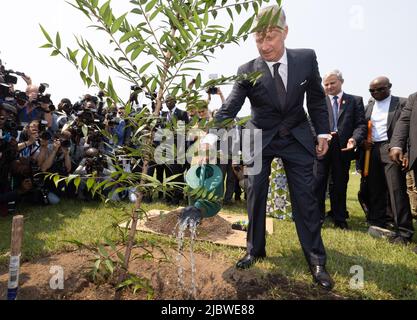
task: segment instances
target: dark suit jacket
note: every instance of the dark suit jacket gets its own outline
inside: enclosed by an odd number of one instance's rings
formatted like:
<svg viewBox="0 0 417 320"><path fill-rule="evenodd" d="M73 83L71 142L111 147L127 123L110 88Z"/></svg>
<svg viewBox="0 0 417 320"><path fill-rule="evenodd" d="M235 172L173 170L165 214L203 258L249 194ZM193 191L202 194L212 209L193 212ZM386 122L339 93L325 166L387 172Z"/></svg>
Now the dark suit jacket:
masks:
<svg viewBox="0 0 417 320"><path fill-rule="evenodd" d="M417 93L413 93L415 94L410 95L407 101L406 105L402 111L399 119L395 127L392 137L390 141L390 147L398 147L402 148L404 153L407 152L408 144L409 144L409 161L410 169L416 163L417 153Z"/></svg>
<svg viewBox="0 0 417 320"><path fill-rule="evenodd" d="M388 126L387 133L389 141L390 141L399 118L400 118L401 112L405 106L407 100L408 99L394 96L392 96L388 117ZM375 100L371 99L366 107L365 111L365 115L366 121L370 121L372 113L374 105L375 105Z"/></svg>
<svg viewBox="0 0 417 320"><path fill-rule="evenodd" d="M352 95L344 93L342 97L342 101L340 107L338 122L337 126L338 130L339 139L341 147L345 147L347 145L347 141L352 137L357 141L357 145L361 145L362 141L366 138L367 132L367 124L365 118L365 110L362 97ZM333 128L333 111L331 102L328 96L326 99L329 113L330 127Z"/></svg>
<svg viewBox="0 0 417 320"><path fill-rule="evenodd" d="M264 149L278 133L284 135L290 133L313 155L315 155L315 144L303 105L305 93L307 94L307 108L317 134L326 134L330 133L328 117L329 118L324 91L321 85L321 81L315 51L308 49L287 49L288 65L288 73L287 96L285 106L281 106L277 98L277 92L273 78L267 64L260 57L245 64L239 68L238 75L246 73L262 72L264 76L253 85L245 80L236 82L230 95L225 103L216 114L216 121L223 121L231 118L235 118L244 103L245 99L250 98L252 119L246 124L246 128L253 129L262 129L263 147Z"/></svg>
<svg viewBox="0 0 417 320"><path fill-rule="evenodd" d="M189 119L188 114L187 112L182 110L177 107L173 115L173 117L175 117L177 121L183 121L187 124L189 123ZM166 120L168 115L168 112L164 112L163 111L162 116L166 122Z"/></svg>

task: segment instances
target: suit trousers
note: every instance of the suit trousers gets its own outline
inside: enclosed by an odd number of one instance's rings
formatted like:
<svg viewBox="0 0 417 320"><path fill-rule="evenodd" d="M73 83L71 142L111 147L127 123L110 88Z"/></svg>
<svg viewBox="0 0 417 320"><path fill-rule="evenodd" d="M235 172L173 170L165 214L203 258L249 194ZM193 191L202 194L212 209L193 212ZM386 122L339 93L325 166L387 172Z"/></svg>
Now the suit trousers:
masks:
<svg viewBox="0 0 417 320"><path fill-rule="evenodd" d="M387 222L393 222L397 232L401 236L408 238L412 236L414 231L409 199L407 192L406 179L406 173L396 164L389 158L389 142L382 142L380 143L375 143L372 149L367 185L369 196L369 224L384 227Z"/></svg>
<svg viewBox="0 0 417 320"><path fill-rule="evenodd" d="M232 200L233 195L235 191L235 182L237 178L236 177L233 171L232 166L232 159L231 161L230 159L228 164L221 164L220 167L222 171L223 175L223 178L225 182L225 186L224 201L228 202Z"/></svg>
<svg viewBox="0 0 417 320"><path fill-rule="evenodd" d="M329 180L330 180L329 189L331 209L335 221L340 222L345 222L347 218L346 200L347 188L349 179L350 159L349 154L344 154L342 153L338 135L335 135L332 139L330 144L328 153L321 159L317 160L317 169L316 192L318 199L322 220L325 216L325 204L326 192Z"/></svg>
<svg viewBox="0 0 417 320"><path fill-rule="evenodd" d="M283 137L274 137L270 144L263 150L261 159L256 159L262 162L261 172L256 175L248 175L247 206L249 221L247 236L247 252L256 256L260 256L265 255L265 251L266 241L265 237L266 219L266 207L271 169L272 160L276 157L280 157L283 161L284 167L288 181L293 212L296 228L300 243L307 260L311 264L317 264L324 265L326 262L326 255L321 236L321 232L320 213L317 199L314 193L314 188L315 178L313 174L314 156L290 135Z"/></svg>

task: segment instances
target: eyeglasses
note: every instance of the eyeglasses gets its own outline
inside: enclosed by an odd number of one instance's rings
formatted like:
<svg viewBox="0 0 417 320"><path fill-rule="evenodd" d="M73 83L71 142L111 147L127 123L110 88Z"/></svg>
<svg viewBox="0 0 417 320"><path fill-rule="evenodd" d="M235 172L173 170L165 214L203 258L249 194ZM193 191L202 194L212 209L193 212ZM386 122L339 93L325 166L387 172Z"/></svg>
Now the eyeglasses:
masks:
<svg viewBox="0 0 417 320"><path fill-rule="evenodd" d="M388 89L388 86L383 87L374 89L369 89L369 91L370 93L383 92L387 89Z"/></svg>

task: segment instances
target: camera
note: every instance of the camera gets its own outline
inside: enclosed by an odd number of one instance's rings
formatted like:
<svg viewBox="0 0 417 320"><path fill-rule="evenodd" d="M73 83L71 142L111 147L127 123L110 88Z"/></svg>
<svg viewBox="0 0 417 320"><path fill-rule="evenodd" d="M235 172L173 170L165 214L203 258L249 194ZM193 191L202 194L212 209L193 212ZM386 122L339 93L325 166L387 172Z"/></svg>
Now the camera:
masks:
<svg viewBox="0 0 417 320"><path fill-rule="evenodd" d="M106 114L106 118L108 125L108 126L113 127L119 125L121 121L121 119L117 117L117 113L115 112L111 112Z"/></svg>
<svg viewBox="0 0 417 320"><path fill-rule="evenodd" d="M142 91L143 89L143 88L137 85L134 85L130 87L131 91Z"/></svg>
<svg viewBox="0 0 417 320"><path fill-rule="evenodd" d="M41 103L42 104L48 104L48 111L45 112L52 112L56 110L56 109L51 99L51 94L45 94L45 90L49 87L49 85L45 83L41 83L38 89L38 95L36 99L32 101L32 104L37 106L39 109Z"/></svg>
<svg viewBox="0 0 417 320"><path fill-rule="evenodd" d="M218 88L216 87L211 87L207 90L207 94L208 93L212 95L214 95L218 94Z"/></svg>
<svg viewBox="0 0 417 320"><path fill-rule="evenodd" d="M102 173L105 167L105 163L103 155L97 154L96 155L88 157L86 157L86 164L85 162L86 170L87 174L92 174L93 172Z"/></svg>
<svg viewBox="0 0 417 320"><path fill-rule="evenodd" d="M39 135L40 139L44 140L48 140L48 141L52 139L52 135L51 134L48 130L48 126L47 128L48 122L44 120L41 120L39 123L38 127Z"/></svg>
<svg viewBox="0 0 417 320"><path fill-rule="evenodd" d="M61 144L61 147L67 149L69 149L71 146L71 141L66 139L59 138L56 140L59 140Z"/></svg>

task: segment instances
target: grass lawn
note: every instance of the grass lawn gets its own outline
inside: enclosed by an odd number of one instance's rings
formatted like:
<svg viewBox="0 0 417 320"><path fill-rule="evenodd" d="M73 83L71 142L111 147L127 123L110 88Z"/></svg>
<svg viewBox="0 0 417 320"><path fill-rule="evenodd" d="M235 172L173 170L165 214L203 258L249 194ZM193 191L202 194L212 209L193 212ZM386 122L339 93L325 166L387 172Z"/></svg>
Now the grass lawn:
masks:
<svg viewBox="0 0 417 320"><path fill-rule="evenodd" d="M417 299L417 255L411 251L413 246L404 247L390 244L386 240L373 238L366 233L367 229L364 216L356 197L359 186L359 176L351 175L348 193L348 210L350 214L350 231L335 230L331 225L326 223L322 232L328 256L327 266L335 280L337 293L355 299ZM123 210L128 209L129 205L124 203L118 210L102 204L74 201L65 201L54 207L21 208L20 212L25 215L23 254L23 260L28 261L43 256L72 248L65 240L76 240L86 243L93 243L105 236L114 237L109 228L115 220L123 218ZM311 278L297 238L294 224L290 221L275 221L275 233L267 238L267 259L255 265L261 274L271 272L283 274L292 282L311 283ZM0 218L0 264L8 264L7 252L10 248L10 234L12 217ZM231 266L245 251L207 243L197 243L195 246L197 251L222 253L229 259ZM353 266L363 267L364 279L364 287L360 289L352 289L349 284L354 274L349 272ZM137 236L156 241L161 245L176 248L176 243L172 240L162 237L141 234ZM223 208L224 213L245 213L243 204ZM144 209L169 209L170 207L160 203L144 205ZM286 298L278 291L270 293L274 298Z"/></svg>

